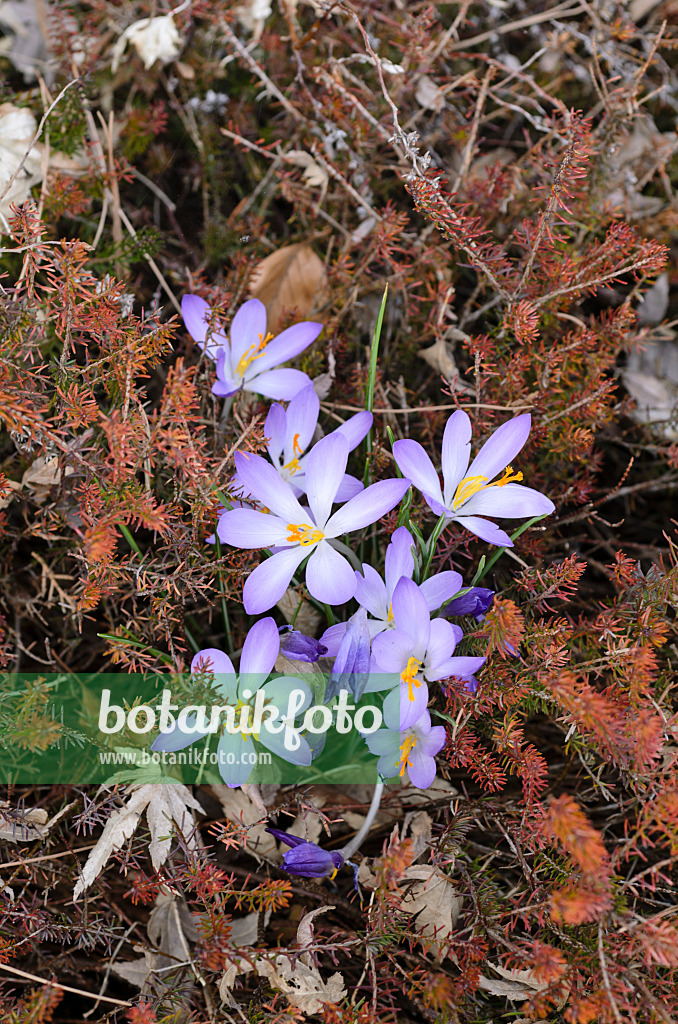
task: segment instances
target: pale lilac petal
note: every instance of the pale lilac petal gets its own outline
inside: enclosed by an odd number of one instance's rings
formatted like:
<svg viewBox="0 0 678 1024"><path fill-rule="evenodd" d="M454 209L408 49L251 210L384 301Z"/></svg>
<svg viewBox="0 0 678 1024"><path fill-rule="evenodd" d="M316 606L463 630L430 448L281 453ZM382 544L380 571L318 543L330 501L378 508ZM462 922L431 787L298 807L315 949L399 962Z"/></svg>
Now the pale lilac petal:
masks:
<svg viewBox="0 0 678 1024"><path fill-rule="evenodd" d="M345 472L349 452L346 440L340 435L334 433L325 437L312 448L305 462L306 490L307 499L317 526L324 531L341 481Z"/></svg>
<svg viewBox="0 0 678 1024"><path fill-rule="evenodd" d="M459 510L465 515L488 515L507 518L525 518L553 513L555 506L550 499L537 490L517 484L510 483L500 487L496 486L487 487L473 495Z"/></svg>
<svg viewBox="0 0 678 1024"><path fill-rule="evenodd" d="M449 508L460 480L465 477L470 458L472 429L470 419L467 413L462 410L457 410L448 420L444 432L442 448L442 470L444 481L444 501Z"/></svg>
<svg viewBox="0 0 678 1024"><path fill-rule="evenodd" d="M219 397L229 397L241 390L239 385L230 380L225 382L218 379L214 383L211 389L213 394Z"/></svg>
<svg viewBox="0 0 678 1024"><path fill-rule="evenodd" d="M419 733L417 746L428 756L433 756L441 750L445 745L447 737L445 726L436 726L428 729L424 732L420 730L420 724L418 724L418 731Z"/></svg>
<svg viewBox="0 0 678 1024"><path fill-rule="evenodd" d="M383 712L392 715L395 708L399 706L400 722L400 730L404 731L415 725L427 708L429 696L428 688L425 682L417 679L411 687L402 683L388 694L384 701Z"/></svg>
<svg viewBox="0 0 678 1024"><path fill-rule="evenodd" d="M245 549L278 546L287 546L288 527L286 522L278 517L250 509L239 508L223 512L217 524L217 534L222 542L231 546Z"/></svg>
<svg viewBox="0 0 678 1024"><path fill-rule="evenodd" d="M434 758L427 754L421 750L418 741L410 751L408 757L407 772L412 785L420 789L428 789L434 781L436 772L436 764Z"/></svg>
<svg viewBox="0 0 678 1024"><path fill-rule="evenodd" d="M336 623L328 628L321 636L320 642L327 647L327 652L326 657L331 658L336 657L342 640L345 634L348 625L345 621L340 623Z"/></svg>
<svg viewBox="0 0 678 1024"><path fill-rule="evenodd" d="M400 733L391 729L382 729L370 734L365 737L366 744L371 753L379 757L385 762L382 768L381 760L377 770L387 778L393 777L399 773L400 759L400 748L401 740Z"/></svg>
<svg viewBox="0 0 678 1024"><path fill-rule="evenodd" d="M235 452L235 464L239 477L247 491L252 495L274 514L289 523L296 524L303 524L308 522L307 514L299 503L286 482L282 480L277 470L266 460L256 454Z"/></svg>
<svg viewBox="0 0 678 1024"><path fill-rule="evenodd" d="M289 404L286 414L285 463L289 462L299 455L299 450L303 453L310 446L318 420L319 410L319 399L312 384L299 391ZM297 441L296 450L294 445L295 437Z"/></svg>
<svg viewBox="0 0 678 1024"><path fill-rule="evenodd" d="M385 555L385 582L388 595L392 597L395 587L401 577L406 577L411 579L414 571L414 557L412 551L414 544L413 538L406 527L400 527L393 534Z"/></svg>
<svg viewBox="0 0 678 1024"><path fill-rule="evenodd" d="M429 642L428 644L426 662L429 667L426 671L427 678L434 678L433 674L438 666L449 659L452 655L459 638L459 633L447 620L438 618L431 622Z"/></svg>
<svg viewBox="0 0 678 1024"><path fill-rule="evenodd" d="M419 588L426 601L429 611L436 611L446 602L450 600L463 586L462 576L457 572L446 570L424 581Z"/></svg>
<svg viewBox="0 0 678 1024"><path fill-rule="evenodd" d="M250 370L257 366L259 372L264 372L282 364L293 358L307 348L317 337L323 328L322 324L309 321L305 321L296 324L285 330L269 342L262 356L250 365Z"/></svg>
<svg viewBox="0 0 678 1024"><path fill-rule="evenodd" d="M272 404L266 419L264 427L264 436L268 439L267 448L269 456L274 463L278 465L285 446L287 426L287 418L286 413L282 406L277 403Z"/></svg>
<svg viewBox="0 0 678 1024"><path fill-rule="evenodd" d="M430 627L430 616L427 604L416 583L407 577L402 577L397 583L393 592L392 601L393 617L397 629L407 632L415 641L413 654L420 659L428 646Z"/></svg>
<svg viewBox="0 0 678 1024"><path fill-rule="evenodd" d="M208 648L197 652L193 658L191 664L191 673L196 673L201 670L211 672L215 675L230 675L235 676L235 670L229 656L225 653L218 649Z"/></svg>
<svg viewBox="0 0 678 1024"><path fill-rule="evenodd" d="M404 631L395 629L382 632L374 639L372 646L372 652L377 669L382 672L399 674L404 671L413 652L414 642L411 636Z"/></svg>
<svg viewBox="0 0 678 1024"><path fill-rule="evenodd" d="M302 371L290 368L269 370L247 380L243 384L244 390L280 401L289 401L294 398L299 391L310 383L309 377Z"/></svg>
<svg viewBox="0 0 678 1024"><path fill-rule="evenodd" d="M208 735L208 730L195 730L195 724L198 718L195 712L187 716L185 730L176 722L170 731L158 735L151 745L151 750L173 752L183 749Z"/></svg>
<svg viewBox="0 0 678 1024"><path fill-rule="evenodd" d="M273 617L267 617L256 622L250 629L244 642L240 665L240 675L247 674L255 675L260 674L269 675L272 670L280 649L280 636Z"/></svg>
<svg viewBox="0 0 678 1024"><path fill-rule="evenodd" d="M449 658L446 661L439 664L434 671L427 671L427 676L430 681L440 680L454 676L463 679L476 673L484 664L487 659L483 658L461 656Z"/></svg>
<svg viewBox="0 0 678 1024"><path fill-rule="evenodd" d="M287 715L288 704L290 695L293 690L301 690L304 694L304 701L297 712L298 716L303 714L313 701L311 690L302 680L293 676L284 676L266 682L263 688L268 701L279 710L278 722ZM268 716L264 715L263 724L265 724ZM272 723L275 725L276 720Z"/></svg>
<svg viewBox="0 0 678 1024"><path fill-rule="evenodd" d="M248 576L243 589L243 601L246 612L251 615L257 615L272 608L287 590L293 575L299 565L308 554L308 548L299 545L279 552L261 562Z"/></svg>
<svg viewBox="0 0 678 1024"><path fill-rule="evenodd" d="M373 422L373 415L367 411L363 411L351 417L335 430L334 433L339 433L346 438L349 446L349 451L353 451L357 446L366 436Z"/></svg>
<svg viewBox="0 0 678 1024"><path fill-rule="evenodd" d="M389 611L389 602L385 584L381 577L372 566L363 563L363 574L356 572L357 585L354 596L357 602L369 612L375 619L386 619Z"/></svg>
<svg viewBox="0 0 678 1024"><path fill-rule="evenodd" d="M350 474L344 474L335 496L335 503L343 503L348 501L364 490L364 486L362 482Z"/></svg>
<svg viewBox="0 0 678 1024"><path fill-rule="evenodd" d="M184 322L189 334L211 359L216 359L221 346L227 346L226 339L222 332L214 329L208 341L207 333L211 309L207 302L197 295L187 294L182 297L181 305Z"/></svg>
<svg viewBox="0 0 678 1024"><path fill-rule="evenodd" d="M259 344L266 334L266 325L267 317L265 305L259 299L251 299L240 306L233 319L230 327L231 351L232 364L234 372L238 372L238 364L247 351Z"/></svg>
<svg viewBox="0 0 678 1024"><path fill-rule="evenodd" d="M309 744L304 736L299 735L299 745L296 749L290 750L285 745L285 729L278 733L273 733L263 729L260 735L260 742L272 752L289 763L302 766L307 766L311 764L312 754Z"/></svg>
<svg viewBox="0 0 678 1024"><path fill-rule="evenodd" d="M410 480L393 478L372 484L348 502L331 517L324 530L327 536L337 537L342 534L363 528L379 520L400 502L410 485Z"/></svg>
<svg viewBox="0 0 678 1024"><path fill-rule="evenodd" d="M490 481L498 474L502 473L523 447L530 433L531 416L528 412L513 418L497 428L483 446L469 467L467 475L471 477L478 476L484 476Z"/></svg>
<svg viewBox="0 0 678 1024"><path fill-rule="evenodd" d="M311 595L320 602L331 605L341 605L352 598L356 589L356 574L346 558L325 542L320 542L316 547L306 567L306 585Z"/></svg>
<svg viewBox="0 0 678 1024"><path fill-rule="evenodd" d="M479 517L473 516L458 516L455 520L461 526L473 533L486 542L500 546L512 547L513 543L508 535L494 523Z"/></svg>
<svg viewBox="0 0 678 1024"><path fill-rule="evenodd" d="M233 734L226 732L221 737L217 746L218 768L220 773L226 784L232 788L246 784L253 770L253 765L241 763L241 758L244 753L250 753L253 749L252 739L247 740L240 732ZM234 763L229 763L230 759Z"/></svg>
<svg viewBox="0 0 678 1024"><path fill-rule="evenodd" d="M393 447L393 454L396 462L401 471L424 495L428 495L442 506L444 501L438 476L431 460L423 447L418 442L408 439L396 441Z"/></svg>
<svg viewBox="0 0 678 1024"><path fill-rule="evenodd" d="M363 690L363 694L367 693L382 692L388 690L392 690L400 685L400 674L398 671L394 672L386 672L378 667L373 656L370 665L370 671L368 680Z"/></svg>
<svg viewBox="0 0 678 1024"><path fill-rule="evenodd" d="M450 515L449 509L433 498L429 495L425 494L422 492L425 502L436 516Z"/></svg>

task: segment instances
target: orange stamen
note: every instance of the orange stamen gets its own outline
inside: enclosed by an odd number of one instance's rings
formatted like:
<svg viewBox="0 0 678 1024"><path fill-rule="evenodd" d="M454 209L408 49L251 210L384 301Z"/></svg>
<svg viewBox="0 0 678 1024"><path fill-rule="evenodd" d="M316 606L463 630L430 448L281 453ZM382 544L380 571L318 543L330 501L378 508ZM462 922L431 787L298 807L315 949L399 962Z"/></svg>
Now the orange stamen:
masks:
<svg viewBox="0 0 678 1024"><path fill-rule="evenodd" d="M240 359L235 369L235 374L242 377L252 362L257 359L262 357L269 342L273 339L274 335L268 332L265 337L259 333L259 343L253 343L246 351Z"/></svg>
<svg viewBox="0 0 678 1024"><path fill-rule="evenodd" d="M452 504L452 510L455 511L475 494L487 487L491 487L496 486L500 487L514 481L522 481L523 477L523 472L514 473L512 467L508 466L504 471L503 476L498 480L488 484L488 478L484 476L466 477L461 480L455 492Z"/></svg>
<svg viewBox="0 0 678 1024"><path fill-rule="evenodd" d="M288 542L297 542L302 546L310 546L321 541L325 537L324 533L316 528L307 524L287 524L287 528L289 532L287 538Z"/></svg>

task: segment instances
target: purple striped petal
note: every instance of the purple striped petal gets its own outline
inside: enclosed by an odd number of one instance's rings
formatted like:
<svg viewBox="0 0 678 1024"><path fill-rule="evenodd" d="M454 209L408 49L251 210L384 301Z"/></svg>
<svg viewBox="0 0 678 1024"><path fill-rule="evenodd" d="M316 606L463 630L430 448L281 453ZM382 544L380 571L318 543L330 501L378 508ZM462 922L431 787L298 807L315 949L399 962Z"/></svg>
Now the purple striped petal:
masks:
<svg viewBox="0 0 678 1024"><path fill-rule="evenodd" d="M467 413L462 410L457 410L448 420L444 432L442 448L442 470L444 481L444 497L445 503L449 508L455 492L459 483L466 474L470 458L472 429L470 419Z"/></svg>
<svg viewBox="0 0 678 1024"><path fill-rule="evenodd" d="M301 371L290 368L269 370L243 382L243 389L278 401L289 401L294 398L299 391L310 383L309 377Z"/></svg>
<svg viewBox="0 0 678 1024"><path fill-rule="evenodd" d="M240 306L233 319L230 327L231 355L234 372L237 372L238 363L245 354L254 344L255 348L266 335L266 327L267 317L265 305L257 299L251 299Z"/></svg>
<svg viewBox="0 0 678 1024"><path fill-rule="evenodd" d="M389 611L389 602L386 587L380 575L370 565L363 563L363 575L356 572L357 584L355 594L355 599L363 607L376 619L386 619Z"/></svg>
<svg viewBox="0 0 678 1024"><path fill-rule="evenodd" d="M335 430L334 433L339 433L346 438L349 446L349 451L354 450L360 442L364 439L372 425L373 419L373 415L367 411L363 411L351 417Z"/></svg>
<svg viewBox="0 0 678 1024"><path fill-rule="evenodd" d="M321 332L323 325L319 323L308 321L304 321L296 324L285 330L269 342L262 356L249 366L250 371L253 367L258 366L258 372L264 372L282 364L293 358L309 346Z"/></svg>
<svg viewBox="0 0 678 1024"><path fill-rule="evenodd" d="M530 413L526 413L513 418L497 428L483 446L469 468L467 476L484 476L490 481L498 474L502 473L523 447L530 433L531 421Z"/></svg>
<svg viewBox="0 0 678 1024"><path fill-rule="evenodd" d="M377 521L399 503L410 486L410 480L393 478L372 484L348 502L331 517L324 530L327 536L337 537L342 534L363 528Z"/></svg>
<svg viewBox="0 0 678 1024"><path fill-rule="evenodd" d="M330 516L334 500L345 471L349 452L348 445L344 437L335 432L325 437L314 446L305 461L306 487L306 495L316 523L319 529L323 530Z"/></svg>
<svg viewBox="0 0 678 1024"><path fill-rule="evenodd" d="M267 448L269 456L274 463L278 463L285 447L287 427L287 420L286 413L282 406L277 403L272 404L266 419L264 427L264 436L268 439Z"/></svg>
<svg viewBox="0 0 678 1024"><path fill-rule="evenodd" d="M447 570L425 580L419 587L420 591L425 598L429 611L433 612L439 609L445 602L450 600L463 587L463 580L459 573Z"/></svg>
<svg viewBox="0 0 678 1024"><path fill-rule="evenodd" d="M460 516L455 519L460 525L474 534L486 542L500 546L512 547L513 543L508 535L494 523L479 517L471 516Z"/></svg>
<svg viewBox="0 0 678 1024"><path fill-rule="evenodd" d="M266 678L272 670L280 649L280 638L278 629L272 616L257 621L250 629L244 642L240 665L240 674L263 674Z"/></svg>
<svg viewBox="0 0 678 1024"><path fill-rule="evenodd" d="M444 502L438 475L429 456L419 443L409 439L396 441L393 447L394 458L404 476L410 479L415 487L424 494L432 498L442 506Z"/></svg>
<svg viewBox="0 0 678 1024"><path fill-rule="evenodd" d="M486 487L472 496L460 509L466 516L467 512L472 515L489 515L501 518L525 518L552 513L556 507L550 499L537 490L517 484L510 483L503 486Z"/></svg>
<svg viewBox="0 0 678 1024"><path fill-rule="evenodd" d="M278 517L250 509L237 508L223 513L219 519L217 526L217 534L222 542L231 546L245 549L278 546L287 546L288 527L286 522Z"/></svg>
<svg viewBox="0 0 678 1024"><path fill-rule="evenodd" d="M306 585L311 595L317 600L330 605L341 605L352 598L356 589L356 574L347 559L326 542L320 542L316 547L306 567Z"/></svg>
<svg viewBox="0 0 678 1024"><path fill-rule="evenodd" d="M307 514L300 505L287 483L283 481L278 472L268 461L255 454L235 452L235 463L238 475L244 487L264 506L287 523L302 524L308 521Z"/></svg>
<svg viewBox="0 0 678 1024"><path fill-rule="evenodd" d="M271 609L287 590L293 575L299 565L308 554L308 548L299 545L279 552L261 562L247 577L243 590L243 601L246 613L256 615Z"/></svg>
<svg viewBox="0 0 678 1024"><path fill-rule="evenodd" d="M402 576L411 579L414 571L414 560L412 549L414 542L412 537L406 527L400 527L393 534L385 556L385 581L387 593L391 598L396 585Z"/></svg>

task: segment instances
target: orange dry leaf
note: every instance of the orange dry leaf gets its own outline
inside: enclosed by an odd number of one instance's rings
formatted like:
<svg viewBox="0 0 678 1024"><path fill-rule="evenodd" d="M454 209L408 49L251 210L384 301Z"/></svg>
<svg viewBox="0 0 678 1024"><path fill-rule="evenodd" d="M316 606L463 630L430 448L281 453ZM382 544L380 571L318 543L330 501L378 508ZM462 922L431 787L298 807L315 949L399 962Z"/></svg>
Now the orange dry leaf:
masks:
<svg viewBox="0 0 678 1024"><path fill-rule="evenodd" d="M582 810L571 796L565 794L550 802L545 822L545 830L557 839L562 847L582 870L588 874L599 875L606 870L608 855L600 833L592 827Z"/></svg>
<svg viewBox="0 0 678 1024"><path fill-rule="evenodd" d="M326 274L324 264L310 247L304 244L295 244L280 248L261 261L254 272L250 282L249 297L260 299L266 307L268 316L268 328L274 335L278 333L284 320L284 314L295 310L297 320L309 319L313 311L318 310L326 298Z"/></svg>

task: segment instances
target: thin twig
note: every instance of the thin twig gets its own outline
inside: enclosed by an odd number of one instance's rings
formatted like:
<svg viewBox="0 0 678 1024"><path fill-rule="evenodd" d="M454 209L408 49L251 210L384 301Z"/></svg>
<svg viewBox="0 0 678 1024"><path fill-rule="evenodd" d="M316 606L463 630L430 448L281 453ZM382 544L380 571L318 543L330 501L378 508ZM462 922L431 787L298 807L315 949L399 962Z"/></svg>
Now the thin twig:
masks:
<svg viewBox="0 0 678 1024"><path fill-rule="evenodd" d="M68 986L55 981L45 979L31 973L20 970L7 964L1 963L0 969L12 974L23 978L27 980L39 983L40 985L58 988L65 992L69 992L90 999L106 1002L116 1006L129 1007L133 1005L131 1002L98 995L81 989Z"/></svg>

